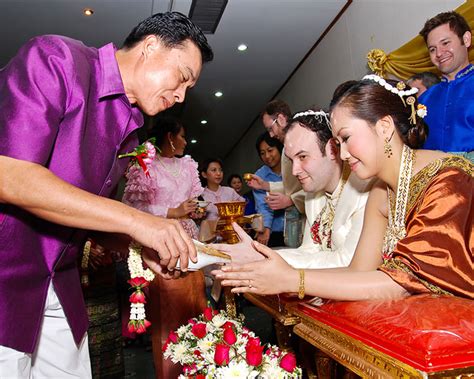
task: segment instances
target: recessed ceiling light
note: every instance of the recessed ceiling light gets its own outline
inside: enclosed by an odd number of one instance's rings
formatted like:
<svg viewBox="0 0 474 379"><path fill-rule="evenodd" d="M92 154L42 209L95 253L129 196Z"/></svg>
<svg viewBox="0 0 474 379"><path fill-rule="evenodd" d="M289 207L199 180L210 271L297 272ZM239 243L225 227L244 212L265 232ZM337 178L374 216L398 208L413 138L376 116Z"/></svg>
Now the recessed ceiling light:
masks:
<svg viewBox="0 0 474 379"><path fill-rule="evenodd" d="M94 10L90 8L86 8L83 10L83 14L86 16L90 16L93 15L94 11Z"/></svg>
<svg viewBox="0 0 474 379"><path fill-rule="evenodd" d="M247 48L247 45L243 44L241 44L236 48L240 51L244 51L247 50L248 46Z"/></svg>
<svg viewBox="0 0 474 379"><path fill-rule="evenodd" d="M224 94L220 91L216 91L218 92L215 92L215 96L218 97L222 97L223 95Z"/></svg>
<svg viewBox="0 0 474 379"><path fill-rule="evenodd" d="M197 143L197 140L196 139L192 139L190 142L193 144Z"/></svg>
<svg viewBox="0 0 474 379"><path fill-rule="evenodd" d="M201 124L204 124L202 125L207 124L207 120L201 120Z"/></svg>

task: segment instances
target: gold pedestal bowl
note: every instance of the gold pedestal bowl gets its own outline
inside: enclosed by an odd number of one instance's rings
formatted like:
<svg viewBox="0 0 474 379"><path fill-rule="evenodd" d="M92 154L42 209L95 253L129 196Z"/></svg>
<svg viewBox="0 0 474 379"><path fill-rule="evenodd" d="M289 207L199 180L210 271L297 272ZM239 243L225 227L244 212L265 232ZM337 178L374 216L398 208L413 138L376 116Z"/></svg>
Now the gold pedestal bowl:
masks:
<svg viewBox="0 0 474 379"><path fill-rule="evenodd" d="M218 211L219 219L216 230L217 232L222 238L225 243L233 244L239 242L239 238L237 234L232 227L232 222L238 222L242 227L245 220L244 216L243 218L246 202L247 201L233 201L229 202L225 202L215 203Z"/></svg>

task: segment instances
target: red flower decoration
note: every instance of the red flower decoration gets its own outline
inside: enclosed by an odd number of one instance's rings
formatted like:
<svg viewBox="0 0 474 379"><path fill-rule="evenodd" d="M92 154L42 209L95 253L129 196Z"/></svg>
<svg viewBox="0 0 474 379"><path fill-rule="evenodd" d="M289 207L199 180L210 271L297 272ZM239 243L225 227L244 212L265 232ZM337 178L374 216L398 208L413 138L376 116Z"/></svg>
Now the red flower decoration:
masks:
<svg viewBox="0 0 474 379"><path fill-rule="evenodd" d="M149 283L145 278L141 277L134 277L136 278L132 278L127 282L133 287L138 288L140 289L148 286Z"/></svg>
<svg viewBox="0 0 474 379"><path fill-rule="evenodd" d="M223 334L223 338L226 343L230 345L233 345L237 340L236 334L235 333L232 327L226 327Z"/></svg>
<svg viewBox="0 0 474 379"><path fill-rule="evenodd" d="M226 321L221 327L221 328L226 329L226 328L230 328L234 327L234 323L233 323L230 321Z"/></svg>
<svg viewBox="0 0 474 379"><path fill-rule="evenodd" d="M211 321L213 317L213 309L210 307L206 307L203 313L203 314L206 320Z"/></svg>
<svg viewBox="0 0 474 379"><path fill-rule="evenodd" d="M280 367L287 371L288 372L293 372L296 367L296 358L294 354L292 353L288 353L284 355L280 362Z"/></svg>
<svg viewBox="0 0 474 379"><path fill-rule="evenodd" d="M248 364L254 366L258 366L261 364L263 357L263 352L264 346L260 346L260 342L259 338L254 338L250 337L245 349L246 351L246 360Z"/></svg>
<svg viewBox="0 0 474 379"><path fill-rule="evenodd" d="M202 323L198 323L194 325L193 324L192 331L191 329L192 334L196 336L197 338L201 339L205 336L207 332L206 328L206 324Z"/></svg>
<svg viewBox="0 0 474 379"><path fill-rule="evenodd" d="M131 294L130 298L129 296L129 301L132 303L146 303L145 295L144 294L141 290L138 290Z"/></svg>
<svg viewBox="0 0 474 379"><path fill-rule="evenodd" d="M217 365L225 365L229 363L229 356L230 346L225 344L222 344L218 343L217 345L216 343L216 348L214 356L214 360Z"/></svg>
<svg viewBox="0 0 474 379"><path fill-rule="evenodd" d="M176 332L172 331L170 331L168 338L171 342L176 343L178 342L178 336Z"/></svg>

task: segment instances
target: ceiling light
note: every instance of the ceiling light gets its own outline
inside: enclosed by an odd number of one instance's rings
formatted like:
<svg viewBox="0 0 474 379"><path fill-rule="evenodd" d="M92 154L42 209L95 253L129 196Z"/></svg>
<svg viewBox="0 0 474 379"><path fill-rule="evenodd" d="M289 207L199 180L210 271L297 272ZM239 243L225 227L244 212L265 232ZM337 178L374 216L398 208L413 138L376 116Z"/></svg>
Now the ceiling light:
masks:
<svg viewBox="0 0 474 379"><path fill-rule="evenodd" d="M202 125L207 124L207 120L201 120L201 124L204 124Z"/></svg>
<svg viewBox="0 0 474 379"><path fill-rule="evenodd" d="M220 91L216 91L214 95L217 97L222 97L223 95L224 94Z"/></svg>
<svg viewBox="0 0 474 379"><path fill-rule="evenodd" d="M240 51L244 51L247 50L248 46L247 48L247 45L243 44L241 44L236 48Z"/></svg>
<svg viewBox="0 0 474 379"><path fill-rule="evenodd" d="M196 139L192 139L190 142L193 144L197 143L197 140Z"/></svg>
<svg viewBox="0 0 474 379"><path fill-rule="evenodd" d="M83 14L86 16L90 16L93 15L94 11L94 10L90 8L86 8L83 10Z"/></svg>

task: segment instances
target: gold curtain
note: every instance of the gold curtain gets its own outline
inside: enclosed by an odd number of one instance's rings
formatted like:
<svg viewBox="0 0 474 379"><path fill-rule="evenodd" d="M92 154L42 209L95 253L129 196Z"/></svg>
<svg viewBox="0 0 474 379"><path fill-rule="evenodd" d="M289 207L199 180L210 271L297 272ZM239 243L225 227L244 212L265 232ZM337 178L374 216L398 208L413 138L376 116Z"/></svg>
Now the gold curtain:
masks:
<svg viewBox="0 0 474 379"><path fill-rule="evenodd" d="M381 49L374 49L370 51L367 56L369 68L375 73L381 76L385 77L390 74L399 78L405 80L412 76L413 74L428 71L439 74L435 66L431 62L424 40L419 34L416 37L396 50L386 55ZM463 16L471 27L474 25L474 0L468 0L455 11ZM474 60L474 47L469 50L469 58L471 62Z"/></svg>

